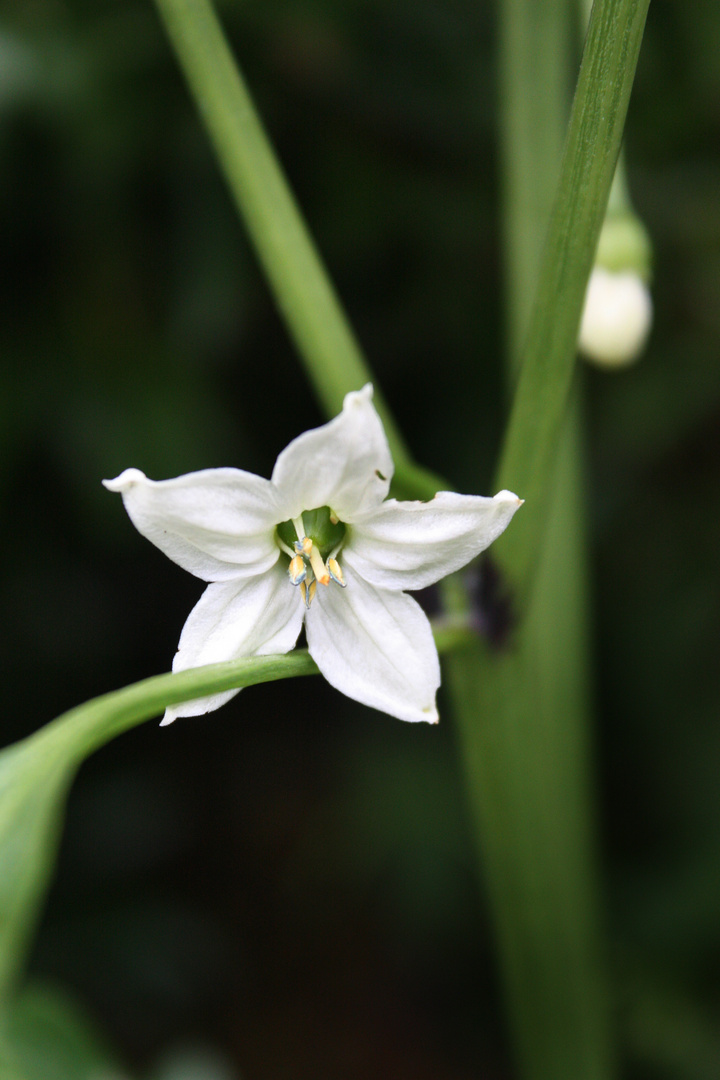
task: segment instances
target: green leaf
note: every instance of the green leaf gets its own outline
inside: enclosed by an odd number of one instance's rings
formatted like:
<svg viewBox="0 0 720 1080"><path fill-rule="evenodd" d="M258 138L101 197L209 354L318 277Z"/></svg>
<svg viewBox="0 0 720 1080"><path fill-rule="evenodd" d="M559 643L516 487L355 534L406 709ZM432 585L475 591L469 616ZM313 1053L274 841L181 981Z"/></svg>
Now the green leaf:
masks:
<svg viewBox="0 0 720 1080"><path fill-rule="evenodd" d="M103 1041L80 1010L64 993L44 985L34 985L24 989L9 1011L3 1030L3 1046L0 1052L0 1067L3 1080L108 1080L129 1080L127 1074L120 1070Z"/></svg>
<svg viewBox="0 0 720 1080"><path fill-rule="evenodd" d="M75 771L75 756L64 761L53 754L46 754L28 742L9 747L0 756L0 1004L5 1003L7 990L19 967L36 920L39 902L48 884L59 837L60 821L66 793Z"/></svg>

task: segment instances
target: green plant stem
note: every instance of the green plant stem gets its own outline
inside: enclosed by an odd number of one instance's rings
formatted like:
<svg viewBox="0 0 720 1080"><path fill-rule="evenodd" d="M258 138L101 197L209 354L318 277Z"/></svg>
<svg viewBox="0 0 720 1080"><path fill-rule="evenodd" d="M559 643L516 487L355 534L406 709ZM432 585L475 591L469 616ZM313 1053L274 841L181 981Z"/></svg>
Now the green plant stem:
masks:
<svg viewBox="0 0 720 1080"><path fill-rule="evenodd" d="M373 380L372 372L363 356L267 136L214 11L210 0L155 0L237 206L250 235L277 302L323 408L329 417L340 411L345 394ZM387 405L376 386L374 401L383 421L395 463L397 488L401 493L429 499L444 484L413 461Z"/></svg>
<svg viewBox="0 0 720 1080"><path fill-rule="evenodd" d="M73 745L80 762L112 739L135 726L162 713L167 706L227 690L288 678L319 673L317 667L306 650L296 650L287 654L253 657L155 676L101 696L73 709L57 718L30 739L41 738L47 747L57 743L65 757L67 746Z"/></svg>
<svg viewBox="0 0 720 1080"><path fill-rule="evenodd" d="M114 738L141 723L161 714L166 706L234 688L245 687L279 679L317 674L319 670L305 649L286 654L250 658L152 677L92 700L56 718L29 737L0 751L0 1042L1 1046L3 1013L21 964L53 869L66 797L78 767L88 756ZM440 626L434 635L440 651L459 647L474 636L466 627L458 623Z"/></svg>
<svg viewBox="0 0 720 1080"><path fill-rule="evenodd" d="M522 355L520 375L500 460L497 486L517 490L527 503L497 549L498 564L511 585L520 605L526 603L549 507L555 458L571 386L578 329L586 286L608 200L645 23L649 0L596 0L590 20L549 229L540 264L537 290Z"/></svg>
<svg viewBox="0 0 720 1080"><path fill-rule="evenodd" d="M567 122L570 91L570 48L573 29L569 4L573 0L546 0L542 3L530 3L526 0L504 0L500 5L500 112L504 214L503 228L509 358L512 372L516 374L537 283L539 260L556 189Z"/></svg>
<svg viewBox="0 0 720 1080"><path fill-rule="evenodd" d="M568 428L556 465L557 501L552 505L534 592L512 647L498 653L476 645L445 659L446 681L457 715L458 737L488 899L497 936L499 964L507 1002L509 1031L519 1076L526 1080L605 1080L612 1076L612 1052L608 1032L603 969L598 952L595 876L589 819L587 773L587 634L583 618L586 580L582 551L582 521L578 504L566 497L580 482L577 428L575 424Z"/></svg>
<svg viewBox="0 0 720 1080"><path fill-rule="evenodd" d="M505 0L503 10L504 138L509 339L511 355L521 350L523 362L498 483L518 491L528 501L510 530L493 549L493 556L513 588L520 621L510 647L495 653L476 645L446 660L449 688L456 706L460 747L497 938L511 1035L520 1075L526 1080L607 1080L614 1075L614 1050L609 1029L603 960L598 938L597 894L589 771L587 577L583 529L580 411L578 400L569 402L580 310L609 191L647 5L615 2L597 3L579 79L548 237L542 250L559 153L559 132L566 110L563 87L574 9L527 0ZM530 294L537 280L536 301L531 311Z"/></svg>
<svg viewBox="0 0 720 1080"><path fill-rule="evenodd" d="M65 800L79 765L94 751L124 731L159 714L169 705L228 689L289 677L315 673L318 669L304 649L282 656L257 657L154 677L94 699L61 716L26 739L0 752L0 1039L3 1010L26 951L43 896L49 884L59 840Z"/></svg>
<svg viewBox="0 0 720 1080"><path fill-rule="evenodd" d="M509 733L520 718L525 737L520 754L511 737L505 762L494 761L513 781L508 790L519 797L514 820L519 836L515 839L528 887L507 904L514 887L502 864L493 884L502 940L511 939L505 977L520 1070L524 1076L611 1076L614 1070L604 963L600 945L589 737L590 721L587 566L584 519L584 475L581 386L576 388L563 423L552 483L553 492L525 622L515 653L507 659L506 682L514 688L506 698L499 675L492 675L485 691ZM539 6L532 0L503 0L501 68L504 86L503 137L506 284L510 382L516 373L537 284L541 256L556 187L569 106L569 80L575 28L574 0L555 0ZM534 928L534 938L505 925L507 909L521 912L523 926ZM493 828L497 805L483 818L485 830ZM527 975L542 963L544 976L529 983Z"/></svg>

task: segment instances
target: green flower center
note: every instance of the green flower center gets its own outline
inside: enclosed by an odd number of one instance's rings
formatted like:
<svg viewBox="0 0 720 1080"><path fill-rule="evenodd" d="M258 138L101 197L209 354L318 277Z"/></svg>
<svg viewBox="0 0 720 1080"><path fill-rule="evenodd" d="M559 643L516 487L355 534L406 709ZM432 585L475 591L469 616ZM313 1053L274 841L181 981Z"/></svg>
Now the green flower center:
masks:
<svg viewBox="0 0 720 1080"><path fill-rule="evenodd" d="M303 600L308 609L316 592L318 583L326 588L332 581L344 588L345 582L337 558L345 538L346 527L332 512L328 506L305 511L296 518L280 523L275 531L278 545L285 554L289 556L288 575L293 586L299 586Z"/></svg>
<svg viewBox="0 0 720 1080"><path fill-rule="evenodd" d="M285 548L294 549L295 542L308 537L319 551L323 560L340 549L344 541L346 529L345 525L334 518L329 507L325 506L308 511L303 511L301 518L304 528L304 536L299 536L293 519L278 524L276 531Z"/></svg>

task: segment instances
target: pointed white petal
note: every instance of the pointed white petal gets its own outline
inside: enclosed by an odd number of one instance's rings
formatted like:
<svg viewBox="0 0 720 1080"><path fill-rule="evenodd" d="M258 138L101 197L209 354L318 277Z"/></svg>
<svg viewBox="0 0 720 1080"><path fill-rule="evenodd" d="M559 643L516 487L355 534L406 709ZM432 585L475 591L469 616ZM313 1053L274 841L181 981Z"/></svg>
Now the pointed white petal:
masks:
<svg viewBox="0 0 720 1080"><path fill-rule="evenodd" d="M403 720L437 722L435 695L441 681L437 652L428 620L419 605L409 596L374 588L347 567L345 590L333 585L319 589L306 618L306 633L310 653L328 682L347 696Z"/></svg>
<svg viewBox="0 0 720 1080"><path fill-rule="evenodd" d="M294 518L304 511L328 505L341 520L347 522L375 507L386 497L394 468L383 426L372 402L372 388L369 383L363 390L346 395L342 412L327 424L303 434L291 442L279 455L271 478L289 511L286 518Z"/></svg>
<svg viewBox="0 0 720 1080"><path fill-rule="evenodd" d="M491 544L506 528L522 501L511 492L503 491L492 498L440 492L429 502L400 502L390 499L352 527L342 555L343 566L352 566L371 585L392 590L418 590L459 569Z"/></svg>
<svg viewBox="0 0 720 1080"><path fill-rule="evenodd" d="M298 591L290 582L284 567L276 565L269 571L256 577L233 582L220 582L209 585L186 621L172 666L174 671L250 656L289 652L294 647L301 628L305 610ZM171 723L177 716L194 716L213 711L237 694L239 690L230 690L212 696L171 707L166 712L163 724Z"/></svg>
<svg viewBox="0 0 720 1080"><path fill-rule="evenodd" d="M204 470L157 482L149 479L138 469L128 469L115 479L102 481L110 491L121 493L126 510L137 529L174 561L204 581L223 581L260 573L272 566L279 556L279 550L274 538L275 525L283 518L276 491L271 482L256 475L232 468Z"/></svg>

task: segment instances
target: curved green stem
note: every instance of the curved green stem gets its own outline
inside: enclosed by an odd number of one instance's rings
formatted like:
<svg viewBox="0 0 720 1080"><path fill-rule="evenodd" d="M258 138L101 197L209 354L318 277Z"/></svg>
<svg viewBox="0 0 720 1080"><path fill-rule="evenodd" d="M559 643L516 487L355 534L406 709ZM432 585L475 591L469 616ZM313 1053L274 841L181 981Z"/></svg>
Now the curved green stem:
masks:
<svg viewBox="0 0 720 1080"><path fill-rule="evenodd" d="M312 674L318 670L306 651L302 650L283 656L256 657L151 678L94 699L64 714L29 737L0 752L0 1029L2 1022L2 1010L23 959L54 864L66 797L78 767L89 755L116 736L163 711L166 706L224 690L292 676Z"/></svg>
<svg viewBox="0 0 720 1080"><path fill-rule="evenodd" d="M251 99L210 0L157 0L157 5L235 201L245 223L274 294L319 399L328 417L340 412L345 394L373 380L373 375L361 351ZM374 401L383 421L395 464L397 487L402 493L430 499L443 483L414 462L377 385Z"/></svg>
<svg viewBox="0 0 720 1080"><path fill-rule="evenodd" d="M319 673L316 665L304 648L287 654L253 657L154 676L91 700L58 717L28 739L41 740L47 748L56 745L67 748L72 744L80 761L112 739L135 726L162 713L167 706L231 689L242 688L276 680Z"/></svg>
<svg viewBox="0 0 720 1080"><path fill-rule="evenodd" d="M96 750L129 729L162 713L166 706L227 690L285 678L318 674L317 666L304 648L284 655L254 657L152 677L92 700L65 713L25 739L0 751L0 1038L1 1042L2 1010L23 959L44 893L48 887L58 843L65 800L79 765ZM462 623L438 627L435 640L440 650L458 648L474 636Z"/></svg>

